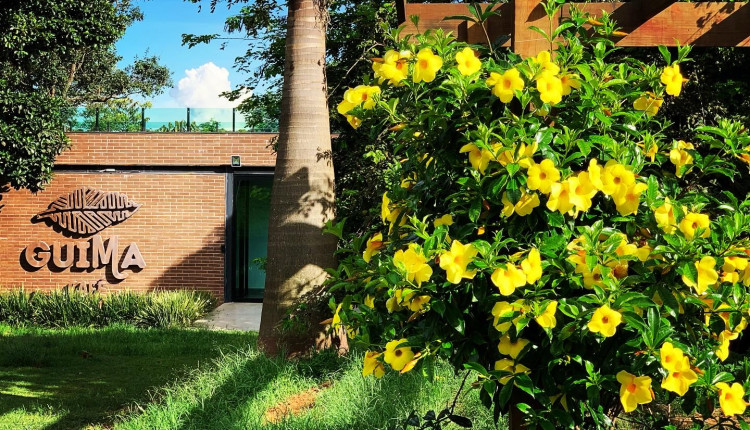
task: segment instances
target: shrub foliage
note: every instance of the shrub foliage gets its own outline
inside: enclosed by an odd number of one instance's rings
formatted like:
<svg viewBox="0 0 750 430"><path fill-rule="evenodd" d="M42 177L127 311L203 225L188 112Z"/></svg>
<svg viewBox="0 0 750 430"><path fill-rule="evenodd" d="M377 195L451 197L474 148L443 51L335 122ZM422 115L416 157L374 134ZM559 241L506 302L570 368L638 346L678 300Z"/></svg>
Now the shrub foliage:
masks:
<svg viewBox="0 0 750 430"><path fill-rule="evenodd" d="M388 165L380 213L382 221L363 234L342 235L342 224L330 226L330 231L341 236L340 265L331 271L333 323L345 325L356 342L368 349L362 374L381 376L387 371L419 371L431 378L435 356L447 358L455 367L476 370L480 376L474 384L487 405L506 411L514 403L533 428L609 427L623 412L652 425L667 425L669 417L651 408L653 402L676 402L684 412L710 416L716 409L727 423L744 412L750 361L737 351L750 309L750 207L747 184L750 139L742 123L727 121L682 131L683 141L666 138L670 123L658 114L664 98L678 98L686 81L679 66L689 61L689 47L680 47L674 55L661 46L663 64L647 64L632 58L614 62L616 27L606 14L596 20L576 11L548 36L553 49L529 58L457 42L439 31L402 39L394 31L391 49L373 61L373 75L364 77L364 83L348 90L338 108L352 126L390 144L396 161ZM551 1L544 6L551 17L557 5Z"/></svg>

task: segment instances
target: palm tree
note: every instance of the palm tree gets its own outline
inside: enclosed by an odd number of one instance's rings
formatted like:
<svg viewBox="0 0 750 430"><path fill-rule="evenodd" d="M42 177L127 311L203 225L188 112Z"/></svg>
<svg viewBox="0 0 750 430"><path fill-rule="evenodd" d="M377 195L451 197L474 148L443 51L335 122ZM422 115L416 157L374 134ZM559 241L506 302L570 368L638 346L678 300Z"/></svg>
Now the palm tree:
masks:
<svg viewBox="0 0 750 430"><path fill-rule="evenodd" d="M287 353L299 352L312 346L321 327L317 322L306 321L306 329L292 334L278 332L278 324L298 297L320 285L326 278L325 268L334 266L335 237L321 234L323 225L334 216L334 174L331 156L331 144L325 73L325 40L327 9L325 0L288 0L288 8L285 65L277 156L271 202L265 291L258 344L269 354L276 354L282 346Z"/></svg>

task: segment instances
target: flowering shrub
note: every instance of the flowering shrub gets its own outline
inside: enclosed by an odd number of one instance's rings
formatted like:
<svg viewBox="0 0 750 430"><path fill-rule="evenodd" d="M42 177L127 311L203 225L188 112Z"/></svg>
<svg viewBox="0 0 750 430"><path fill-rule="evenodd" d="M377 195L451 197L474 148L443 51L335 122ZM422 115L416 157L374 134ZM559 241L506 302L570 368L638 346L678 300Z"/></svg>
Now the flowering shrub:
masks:
<svg viewBox="0 0 750 430"><path fill-rule="evenodd" d="M479 374L475 384L486 404L506 411L513 402L533 427L609 427L616 416L673 401L686 413L737 415L745 413L750 360L732 351L750 318L750 201L742 179L750 161L750 138L740 123L725 121L719 126L685 130L685 141L667 141L662 132L670 125L658 115L665 98L678 97L686 80L679 66L688 60L689 48L681 47L675 59L662 47L665 65L643 64L632 59L612 63L614 25L606 15L596 20L575 11L548 37L555 49L529 58L456 42L439 31L401 40L372 64L374 73L348 92L338 108L353 127L365 127L393 144L394 156L380 210L382 222L362 237L345 237L338 268L331 271L330 290L343 300L330 302L335 324L344 324L356 342L368 349L362 375L418 371L430 378L436 356ZM656 407L639 419L666 423Z"/></svg>

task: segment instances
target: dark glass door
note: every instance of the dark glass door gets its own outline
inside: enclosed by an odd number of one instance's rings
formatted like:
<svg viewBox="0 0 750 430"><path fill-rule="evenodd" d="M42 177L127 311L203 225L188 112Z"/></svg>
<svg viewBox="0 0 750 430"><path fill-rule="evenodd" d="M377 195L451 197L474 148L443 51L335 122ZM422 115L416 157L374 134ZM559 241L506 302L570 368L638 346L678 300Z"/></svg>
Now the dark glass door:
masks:
<svg viewBox="0 0 750 430"><path fill-rule="evenodd" d="M233 201L234 206L233 217L234 229L233 251L233 281L231 297L233 301L252 301L262 299L265 282L264 264L267 253L268 231L271 187L273 179L272 175L248 175L234 174Z"/></svg>

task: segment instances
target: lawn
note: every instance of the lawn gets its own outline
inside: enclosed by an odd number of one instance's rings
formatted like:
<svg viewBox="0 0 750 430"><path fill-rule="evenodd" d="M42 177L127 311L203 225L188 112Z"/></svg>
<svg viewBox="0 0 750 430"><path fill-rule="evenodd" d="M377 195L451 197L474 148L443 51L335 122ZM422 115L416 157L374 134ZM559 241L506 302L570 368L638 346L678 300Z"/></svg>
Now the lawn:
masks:
<svg viewBox="0 0 750 430"><path fill-rule="evenodd" d="M256 429L371 429L390 428L415 410L421 414L431 409L440 410L452 400L461 379L446 365L438 365L436 382L429 383L414 375L390 374L380 380L361 377L361 354L355 353L343 358L323 353L309 360L287 361L267 358L255 350L255 333L179 330L138 329L128 326L116 326L100 329L76 329L54 330L0 326L0 429ZM459 397L457 413L471 417L477 429L495 429L490 414L480 406L475 390ZM285 411L299 402L311 407L290 415Z"/></svg>

